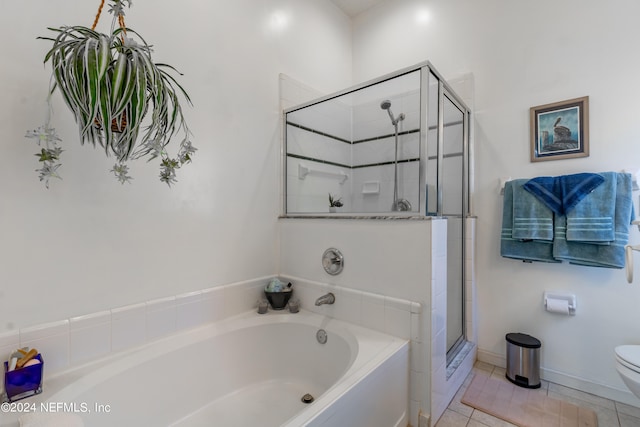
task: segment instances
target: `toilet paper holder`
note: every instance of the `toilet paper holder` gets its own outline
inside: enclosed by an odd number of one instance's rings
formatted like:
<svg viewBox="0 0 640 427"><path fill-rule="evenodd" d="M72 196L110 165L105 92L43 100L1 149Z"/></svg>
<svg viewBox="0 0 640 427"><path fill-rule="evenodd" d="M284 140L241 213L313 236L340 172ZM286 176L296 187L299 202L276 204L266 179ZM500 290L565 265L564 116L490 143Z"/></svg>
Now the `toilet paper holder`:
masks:
<svg viewBox="0 0 640 427"><path fill-rule="evenodd" d="M576 296L573 294L564 293L560 292L548 292L544 291L544 300L545 310L550 311L555 311L550 309L548 304L549 300L562 301L567 301L569 315L575 315L577 306L576 300Z"/></svg>

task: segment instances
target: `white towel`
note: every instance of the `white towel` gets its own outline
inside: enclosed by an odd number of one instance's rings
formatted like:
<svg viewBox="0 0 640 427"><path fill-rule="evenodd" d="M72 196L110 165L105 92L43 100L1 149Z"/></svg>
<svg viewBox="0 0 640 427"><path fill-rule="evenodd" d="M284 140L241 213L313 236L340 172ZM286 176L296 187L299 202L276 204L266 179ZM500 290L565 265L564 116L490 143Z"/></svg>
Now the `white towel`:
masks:
<svg viewBox="0 0 640 427"><path fill-rule="evenodd" d="M84 423L79 415L68 413L41 413L36 412L23 415L19 417L20 427L84 427Z"/></svg>

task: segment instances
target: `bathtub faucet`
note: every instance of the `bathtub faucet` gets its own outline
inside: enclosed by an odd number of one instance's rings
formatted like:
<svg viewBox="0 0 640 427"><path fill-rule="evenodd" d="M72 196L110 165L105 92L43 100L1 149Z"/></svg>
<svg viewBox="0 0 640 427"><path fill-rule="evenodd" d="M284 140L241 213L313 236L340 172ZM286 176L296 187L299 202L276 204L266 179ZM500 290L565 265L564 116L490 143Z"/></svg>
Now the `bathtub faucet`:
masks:
<svg viewBox="0 0 640 427"><path fill-rule="evenodd" d="M334 304L335 300L335 296L334 294L330 292L320 297L315 301L315 305L318 306L325 304Z"/></svg>

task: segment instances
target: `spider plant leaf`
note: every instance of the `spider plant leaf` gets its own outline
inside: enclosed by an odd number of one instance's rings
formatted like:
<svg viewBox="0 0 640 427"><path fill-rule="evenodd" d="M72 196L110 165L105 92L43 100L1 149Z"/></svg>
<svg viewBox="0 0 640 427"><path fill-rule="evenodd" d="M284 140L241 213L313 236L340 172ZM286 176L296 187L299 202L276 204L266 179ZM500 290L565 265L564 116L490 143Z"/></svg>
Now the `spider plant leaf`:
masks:
<svg viewBox="0 0 640 427"><path fill-rule="evenodd" d="M182 113L175 92L168 92L169 95L172 101L173 108L170 121L167 126L171 129L171 136L175 132L175 128L178 123L178 120L181 124L183 120L182 117Z"/></svg>
<svg viewBox="0 0 640 427"><path fill-rule="evenodd" d="M45 62L45 63L51 59L53 55L60 54L64 57L64 52L66 48L71 46L75 44L77 42L74 40L69 40L71 41L67 41L59 43L58 43L48 51L43 62ZM48 40L52 40L56 41L54 39L50 39Z"/></svg>
<svg viewBox="0 0 640 427"><path fill-rule="evenodd" d="M86 132L82 135L83 140L85 140L89 142L95 147L97 144L104 145L100 131L96 127L92 126L90 126ZM83 121L87 121L86 117Z"/></svg>
<svg viewBox="0 0 640 427"><path fill-rule="evenodd" d="M62 94L65 101L74 114L77 120L80 116L80 112L84 104L81 100L75 87L76 79L74 75L75 63L75 58L74 54L80 49L76 46L68 51L62 49L52 57L53 71L53 76L57 86ZM62 57L62 55L67 55L67 57Z"/></svg>
<svg viewBox="0 0 640 427"><path fill-rule="evenodd" d="M147 80L147 91L153 103L153 111L151 123L149 130L147 134L157 133L165 134L167 129L166 120L168 104L168 99L166 95L166 87L160 73L147 52L141 52L140 57L145 65Z"/></svg>
<svg viewBox="0 0 640 427"><path fill-rule="evenodd" d="M162 126L166 126L167 121L168 109L168 97L166 93L166 89L162 83L161 79L157 79L153 88L154 99L155 103L154 114L154 122L158 123Z"/></svg>
<svg viewBox="0 0 640 427"><path fill-rule="evenodd" d="M98 58L97 64L98 70L98 76L101 81L104 77L108 67L111 61L110 38L104 35L100 34L99 37L97 49L98 50L97 54Z"/></svg>
<svg viewBox="0 0 640 427"><path fill-rule="evenodd" d="M190 97L181 85L177 82L173 76L161 68L158 68L162 76L171 98L173 109L169 126L174 132L175 126L179 125L184 126L185 131L188 132L188 129L185 124L183 115L174 85L178 88L190 105L192 105ZM175 70L173 67L164 65L167 67Z"/></svg>
<svg viewBox="0 0 640 427"><path fill-rule="evenodd" d="M127 128L124 134L125 144L121 149L121 160L126 160L129 156L135 147L135 143L141 122L145 114L147 102L146 98L147 78L144 68L140 62L141 58L139 52L133 51L130 58L134 72L134 90L129 102L130 107Z"/></svg>
<svg viewBox="0 0 640 427"><path fill-rule="evenodd" d="M113 138L113 133L111 125L113 118L111 110L110 93L110 85L106 84L101 84L100 87L99 108L99 112L101 120L101 130L105 139L103 144L108 156L110 147L111 147ZM120 126L119 121L117 126Z"/></svg>
<svg viewBox="0 0 640 427"><path fill-rule="evenodd" d="M115 62L111 79L111 92L112 108L116 114L120 113L118 102L121 99L124 92L125 84L127 76L129 70L127 66L127 58L125 54L120 54Z"/></svg>
<svg viewBox="0 0 640 427"><path fill-rule="evenodd" d="M62 77L58 82L63 89L69 93L76 104L78 109L86 110L85 104L84 93L85 80L84 73L83 63L82 59L84 55L84 45L78 42L69 52L66 57L57 62L62 71Z"/></svg>
<svg viewBox="0 0 640 427"><path fill-rule="evenodd" d="M86 74L87 87L86 98L87 105L89 108L89 117L94 117L97 115L100 95L99 90L99 81L98 56L97 42L92 39L88 39L85 46L84 67ZM88 131L89 126L93 126L93 122L90 120L85 126L83 133ZM107 126L110 124L105 124L103 125Z"/></svg>
<svg viewBox="0 0 640 427"><path fill-rule="evenodd" d="M161 68L159 68L159 70L162 74L164 80L169 79L173 84L172 84L170 83L172 87L174 83L180 90L184 97L190 105L193 105L191 100L188 94L185 89L181 86L173 76ZM166 66L174 70L176 69L168 65L163 65ZM162 65L163 64L156 64L158 65Z"/></svg>
<svg viewBox="0 0 640 427"><path fill-rule="evenodd" d="M73 98L73 94L68 91L65 86L55 82L51 90L52 92L57 87L62 95L64 100L67 105L75 115L77 107L76 108L77 103L75 98ZM59 67L53 69L54 78L56 82L64 81L63 74L64 70Z"/></svg>
<svg viewBox="0 0 640 427"><path fill-rule="evenodd" d="M123 80L123 86L120 90L121 95L112 97L116 106L112 109L116 115L124 111L132 96L135 90L136 84L135 66L123 52L119 54L124 57L124 61L126 65L126 73L122 74Z"/></svg>

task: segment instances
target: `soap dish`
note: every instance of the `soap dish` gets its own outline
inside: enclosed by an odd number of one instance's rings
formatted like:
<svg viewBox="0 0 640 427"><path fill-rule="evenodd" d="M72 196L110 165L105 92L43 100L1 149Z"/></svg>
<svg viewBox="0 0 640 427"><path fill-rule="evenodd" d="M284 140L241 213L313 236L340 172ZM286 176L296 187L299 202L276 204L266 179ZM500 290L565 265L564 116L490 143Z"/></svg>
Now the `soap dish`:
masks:
<svg viewBox="0 0 640 427"><path fill-rule="evenodd" d="M379 194L380 190L380 185L379 181L367 181L362 184L362 194Z"/></svg>

